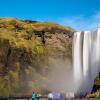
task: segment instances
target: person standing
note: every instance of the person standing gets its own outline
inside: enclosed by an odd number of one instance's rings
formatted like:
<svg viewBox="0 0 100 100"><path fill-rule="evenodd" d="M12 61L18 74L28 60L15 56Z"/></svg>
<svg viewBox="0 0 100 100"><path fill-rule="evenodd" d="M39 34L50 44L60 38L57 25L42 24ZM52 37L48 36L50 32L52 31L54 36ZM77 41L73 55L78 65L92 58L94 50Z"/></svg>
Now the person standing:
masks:
<svg viewBox="0 0 100 100"><path fill-rule="evenodd" d="M37 97L37 95L34 91L32 94L32 100L35 100Z"/></svg>
<svg viewBox="0 0 100 100"><path fill-rule="evenodd" d="M52 93L48 93L48 100L52 100L53 98L53 94Z"/></svg>
<svg viewBox="0 0 100 100"><path fill-rule="evenodd" d="M82 99L85 95L83 91L81 89L79 96L80 94L80 96Z"/></svg>

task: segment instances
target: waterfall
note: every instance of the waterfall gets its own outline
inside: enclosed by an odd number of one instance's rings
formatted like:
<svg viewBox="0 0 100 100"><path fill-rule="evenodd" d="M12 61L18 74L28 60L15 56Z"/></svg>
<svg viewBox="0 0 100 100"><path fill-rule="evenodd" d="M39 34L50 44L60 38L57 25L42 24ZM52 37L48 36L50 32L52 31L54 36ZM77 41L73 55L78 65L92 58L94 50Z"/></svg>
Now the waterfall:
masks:
<svg viewBox="0 0 100 100"><path fill-rule="evenodd" d="M91 59L90 61L91 57L91 32L90 31L86 31L82 34L84 34L83 42L82 46L83 44L83 53L82 58L83 56L83 85L82 86L84 87L84 91L88 90L87 89L87 87L90 91L90 85L91 87L90 83L91 85L91 76L90 78L91 74L90 70L91 64Z"/></svg>
<svg viewBox="0 0 100 100"><path fill-rule="evenodd" d="M75 90L79 88L77 87L80 87L81 84L80 82L82 82L82 37L83 39L81 32L77 32L74 34L73 41L73 60L74 72L74 76L76 87L75 85ZM76 84L79 83L80 83L80 84Z"/></svg>
<svg viewBox="0 0 100 100"><path fill-rule="evenodd" d="M95 30L97 31L92 32L88 31L82 32L75 32L73 38L73 63L74 75L75 89L77 92L81 90L85 92L87 92L91 91L93 84L94 79L99 75L100 69L100 29Z"/></svg>

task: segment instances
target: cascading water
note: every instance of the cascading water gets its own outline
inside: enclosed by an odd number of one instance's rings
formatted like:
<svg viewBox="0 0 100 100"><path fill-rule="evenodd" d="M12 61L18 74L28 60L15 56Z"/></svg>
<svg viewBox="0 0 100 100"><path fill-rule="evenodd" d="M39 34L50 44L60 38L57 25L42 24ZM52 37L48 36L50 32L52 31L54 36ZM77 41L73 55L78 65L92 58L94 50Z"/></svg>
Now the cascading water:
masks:
<svg viewBox="0 0 100 100"><path fill-rule="evenodd" d="M74 76L76 87L75 85L75 90L79 89L77 88L80 87L82 80L82 36L81 32L77 32L75 33L73 39L74 37L73 42L73 60L74 72ZM80 84L77 84L78 83Z"/></svg>
<svg viewBox="0 0 100 100"><path fill-rule="evenodd" d="M90 86L91 76L90 78L91 74L90 76L91 73L89 68L91 67L91 59L90 61L91 57L91 32L90 31L86 31L82 34L84 34L83 41L83 56L82 54L83 60L83 85L82 86L84 87L84 91L86 91L87 87L90 91Z"/></svg>
<svg viewBox="0 0 100 100"><path fill-rule="evenodd" d="M97 76L98 73L96 73L100 71L100 29L98 29L98 30L94 32L94 35L92 32L92 37L93 37L92 41L94 41L92 45L93 48L92 49L93 54L92 55L92 70L91 68L92 72L91 70L92 74L92 78L96 78L94 77Z"/></svg>
<svg viewBox="0 0 100 100"><path fill-rule="evenodd" d="M73 66L74 72L75 86L76 88L75 89L77 92L81 90L86 91L84 92L88 92L91 91L93 84L93 82L96 76L98 76L100 71L100 29L98 29L94 32L87 31L83 32L76 32L74 33L73 42Z"/></svg>

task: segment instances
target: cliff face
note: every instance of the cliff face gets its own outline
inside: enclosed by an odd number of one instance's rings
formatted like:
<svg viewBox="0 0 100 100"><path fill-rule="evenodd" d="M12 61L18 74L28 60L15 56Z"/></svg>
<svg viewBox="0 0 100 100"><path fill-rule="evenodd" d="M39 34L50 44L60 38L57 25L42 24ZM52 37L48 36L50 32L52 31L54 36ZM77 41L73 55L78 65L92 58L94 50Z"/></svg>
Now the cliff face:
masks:
<svg viewBox="0 0 100 100"><path fill-rule="evenodd" d="M66 26L62 26L56 23L50 22L41 22L26 20L18 20L14 18L0 18L0 90L2 93L0 92L0 95L7 95L16 93L23 92L23 88L25 93L26 90L26 92L29 91L30 87L34 89L34 86L38 91L38 86L35 86L38 84L34 84L37 82L36 78L37 76L39 80L44 75L45 77L50 70L50 66L49 66L52 62L52 64L57 63L57 59L62 59L62 60L71 62L71 58L72 52L71 54L72 44L72 36L74 31L75 33L75 30L71 28Z"/></svg>
<svg viewBox="0 0 100 100"><path fill-rule="evenodd" d="M0 18L0 92L0 96L17 95L22 95L27 93L31 93L33 91L42 91L42 89L47 89L49 84L49 86L50 86L52 82L50 82L50 77L59 78L60 78L60 75L55 77L56 73L58 75L58 72L53 70L57 70L59 71L59 75L61 74L65 77L66 73L67 73L67 69L69 70L71 66L68 66L71 64L72 56L72 36L74 31L75 33L75 30L71 28L66 26L62 26L56 23L50 22L42 22L27 20L20 20L13 18ZM51 76L48 74L53 71L54 71ZM54 84L58 85L54 81L53 85ZM63 72L63 73L60 73L60 71ZM97 83L100 85L100 82Z"/></svg>

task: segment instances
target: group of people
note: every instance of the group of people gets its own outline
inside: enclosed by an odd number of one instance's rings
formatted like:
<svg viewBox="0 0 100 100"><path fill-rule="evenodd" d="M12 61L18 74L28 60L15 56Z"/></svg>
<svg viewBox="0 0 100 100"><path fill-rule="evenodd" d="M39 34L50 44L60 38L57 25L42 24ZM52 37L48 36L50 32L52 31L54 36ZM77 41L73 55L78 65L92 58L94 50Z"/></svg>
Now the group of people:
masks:
<svg viewBox="0 0 100 100"><path fill-rule="evenodd" d="M59 92L49 92L48 94L41 96L38 94L34 92L32 94L32 100L38 99L36 100L38 100L42 97L44 97L48 99L49 100L66 100L66 98L74 98L74 93L68 93L64 94Z"/></svg>
<svg viewBox="0 0 100 100"><path fill-rule="evenodd" d="M48 93L48 99L51 100L60 100L61 98L61 93L57 92L50 92L52 93Z"/></svg>
<svg viewBox="0 0 100 100"><path fill-rule="evenodd" d="M42 96L41 96L38 94L34 92L32 94L32 100L39 99L39 98L44 97L48 99L49 100L66 100L68 98L74 99L75 97L75 96L74 92L61 93L59 92L49 92ZM79 96L82 97L84 97L84 95L83 91L80 91L80 92Z"/></svg>

